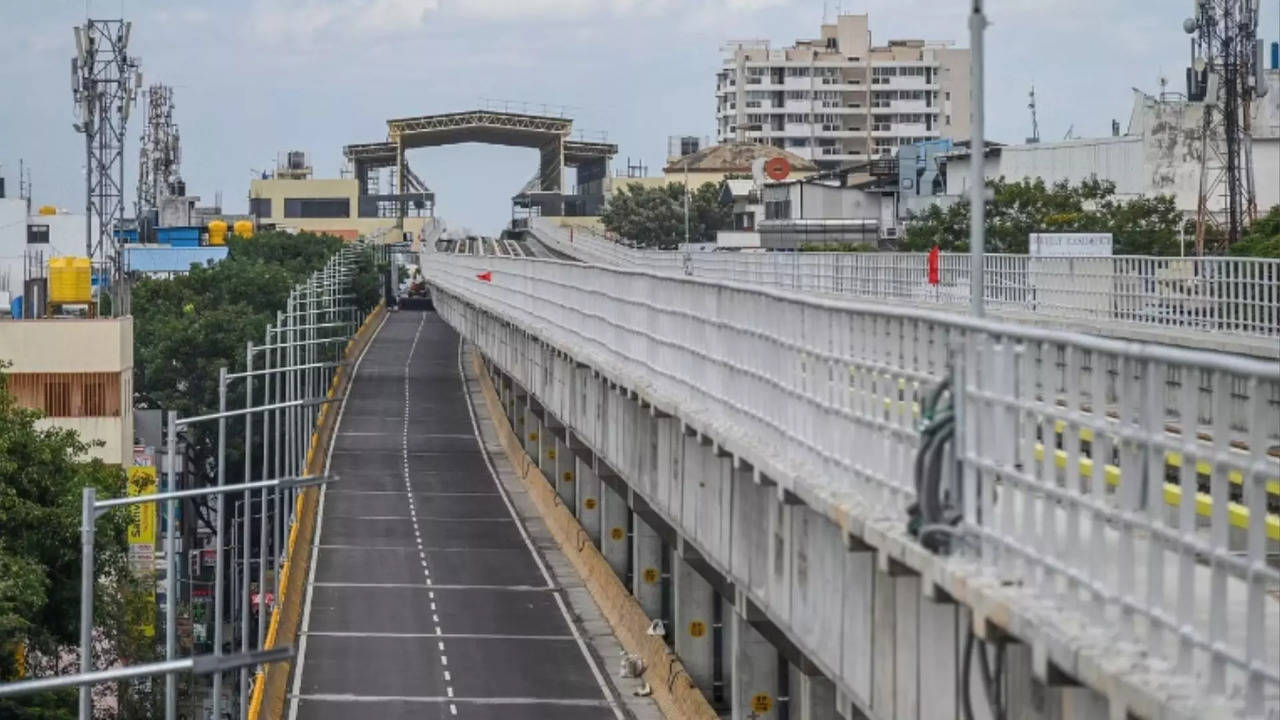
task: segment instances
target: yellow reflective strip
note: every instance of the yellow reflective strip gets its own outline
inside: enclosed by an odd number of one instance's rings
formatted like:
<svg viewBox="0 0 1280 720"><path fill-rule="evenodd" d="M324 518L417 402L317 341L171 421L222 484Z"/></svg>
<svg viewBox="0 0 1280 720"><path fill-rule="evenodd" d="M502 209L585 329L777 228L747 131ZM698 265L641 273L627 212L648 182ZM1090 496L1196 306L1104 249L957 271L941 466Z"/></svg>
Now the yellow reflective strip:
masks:
<svg viewBox="0 0 1280 720"><path fill-rule="evenodd" d="M1228 517L1231 525L1246 530L1249 526L1249 509L1242 504L1232 502L1228 503ZM1196 492L1196 511L1198 515L1209 518L1212 514L1212 499L1209 494ZM1280 542L1280 515L1267 513L1265 519L1267 537ZM1164 487L1165 501L1175 507L1180 505L1182 494L1180 486L1172 483L1165 483ZM1106 483L1113 486L1118 484L1121 476L1121 469L1113 465L1106 465L1104 476ZM1078 472L1083 476L1092 476L1093 461L1086 457L1080 457L1078 464ZM1060 470L1067 470L1067 456L1065 451L1054 450L1054 466ZM1044 456L1044 447L1040 442L1034 446L1034 455L1037 462L1042 461Z"/></svg>

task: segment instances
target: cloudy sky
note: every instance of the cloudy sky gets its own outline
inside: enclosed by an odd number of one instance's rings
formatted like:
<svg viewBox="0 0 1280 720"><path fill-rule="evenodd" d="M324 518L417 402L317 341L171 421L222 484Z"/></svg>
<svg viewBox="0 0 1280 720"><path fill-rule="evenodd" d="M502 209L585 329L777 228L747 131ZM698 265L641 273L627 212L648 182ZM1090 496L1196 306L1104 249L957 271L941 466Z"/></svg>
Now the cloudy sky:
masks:
<svg viewBox="0 0 1280 720"><path fill-rule="evenodd" d="M88 0L88 12L95 17L128 17L134 25L130 51L142 61L145 82L162 82L175 87L176 116L183 138L183 172L189 191L210 200L219 191L229 212L244 212L251 173L274 166L278 151L307 150L319 176L337 175L343 144L384 139L386 118L470 109L491 98L565 107L578 129L605 134L622 149L614 167L639 158L656 174L663 162L668 134L711 135L714 127L713 86L723 41L765 37L778 46L816 35L825 12L869 12L874 42L912 36L967 45L966 0L524 0ZM1042 138L1108 134L1112 117L1127 122L1134 87L1155 92L1162 72L1178 90L1189 45L1180 27L1192 4L1189 0L988 0L988 137L1016 142L1030 133L1026 90L1036 84ZM74 132L69 76L73 26L85 18L86 0L0 0L0 99L0 171L15 188L19 157L31 166L36 203L83 208L83 143ZM536 172L536 150L464 145L414 151L409 162L437 193L438 212L453 225L494 232L509 218L509 197ZM131 211L142 108L128 126L126 182ZM1264 0L1262 31L1269 41L1280 35L1280 1Z"/></svg>

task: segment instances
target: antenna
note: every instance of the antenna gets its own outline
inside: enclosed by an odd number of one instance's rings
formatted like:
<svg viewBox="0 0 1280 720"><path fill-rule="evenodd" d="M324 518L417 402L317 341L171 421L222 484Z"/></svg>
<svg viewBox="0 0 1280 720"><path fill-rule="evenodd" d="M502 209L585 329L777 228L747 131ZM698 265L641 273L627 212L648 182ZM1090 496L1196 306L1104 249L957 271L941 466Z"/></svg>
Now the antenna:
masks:
<svg viewBox="0 0 1280 720"><path fill-rule="evenodd" d="M1196 253L1204 255L1206 238L1212 228L1216 239L1228 247L1238 240L1245 224L1257 215L1250 133L1251 105L1254 98L1260 96L1256 80L1259 57L1257 50L1258 4L1250 0L1195 0L1195 16L1184 21L1183 30L1191 36L1191 66L1187 70L1187 96L1190 101L1202 103L1201 152L1200 182L1196 224Z"/></svg>
<svg viewBox="0 0 1280 720"><path fill-rule="evenodd" d="M1029 102L1028 107L1031 115L1032 133L1031 137L1027 138L1027 144L1034 144L1039 143L1040 139L1038 127L1037 106L1034 85L1032 85L1029 94Z"/></svg>
<svg viewBox="0 0 1280 720"><path fill-rule="evenodd" d="M123 20L87 20L84 25L74 28L76 54L72 61L72 93L77 112L76 131L85 135L86 170L86 253L92 263L100 268L110 268L112 279L110 286L114 295L113 312L118 315L128 313L128 301L117 257L116 231L122 224L124 213L124 157L125 129L140 79L138 60L126 54L132 24Z"/></svg>

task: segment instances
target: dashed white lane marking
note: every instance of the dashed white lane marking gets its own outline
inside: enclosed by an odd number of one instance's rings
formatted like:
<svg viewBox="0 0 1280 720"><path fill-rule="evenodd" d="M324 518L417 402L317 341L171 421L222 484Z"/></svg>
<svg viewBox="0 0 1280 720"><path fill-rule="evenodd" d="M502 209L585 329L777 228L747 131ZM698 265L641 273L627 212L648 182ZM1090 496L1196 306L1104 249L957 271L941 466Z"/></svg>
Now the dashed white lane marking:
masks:
<svg viewBox="0 0 1280 720"><path fill-rule="evenodd" d="M404 406L402 432L402 470L411 521L426 584L429 588L432 583L430 570L423 546L418 518L416 514L414 495L409 464L410 454L408 446L410 419L411 366L414 355L426 317L424 312L420 320L404 366ZM436 609L436 605L433 601L431 605L435 633L438 637L444 635ZM454 692L448 671L443 671L447 697L453 698ZM444 641L438 641L442 668L447 665L447 657L444 653ZM457 715L456 706L450 702L450 714Z"/></svg>

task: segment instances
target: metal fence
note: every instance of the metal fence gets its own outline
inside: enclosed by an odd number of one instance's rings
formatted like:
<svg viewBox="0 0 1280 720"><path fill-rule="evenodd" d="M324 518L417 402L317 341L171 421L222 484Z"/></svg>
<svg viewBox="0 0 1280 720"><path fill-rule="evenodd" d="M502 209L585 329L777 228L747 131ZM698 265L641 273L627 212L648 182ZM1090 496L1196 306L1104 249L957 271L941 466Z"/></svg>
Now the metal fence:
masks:
<svg viewBox="0 0 1280 720"><path fill-rule="evenodd" d="M1065 321L1233 335L1264 341L1261 354L1280 356L1280 260L1251 258L1175 258L1138 256L1086 257L1031 257L1026 255L988 254L985 258L985 300L990 313L1011 319L1037 317ZM584 228L559 226L554 220L535 218L532 227L539 240L560 251L587 261L812 292L967 309L969 305L971 264L968 254L942 253L937 284L928 283L928 254L904 253L677 252L634 249Z"/></svg>
<svg viewBox="0 0 1280 720"><path fill-rule="evenodd" d="M1280 695L1280 647L1266 641L1280 629L1280 602L1272 594L1280 575L1267 561L1267 543L1280 541L1280 521L1267 513L1268 486L1278 483L1274 446L1280 443L1280 367L1273 362L1166 346L1148 345L900 306L825 298L659 273L556 262L440 255L423 264L442 316L492 356L503 357L505 335L484 317L494 315L632 386L699 427L712 429L726 448L773 476L866 509L868 516L905 515L916 494L913 466L920 445L921 401L944 378L955 382L960 473L952 477L966 553L1003 582L1021 584L1047 602L1077 613L1106 638L1131 640L1212 697L1246 697L1252 712Z"/></svg>

